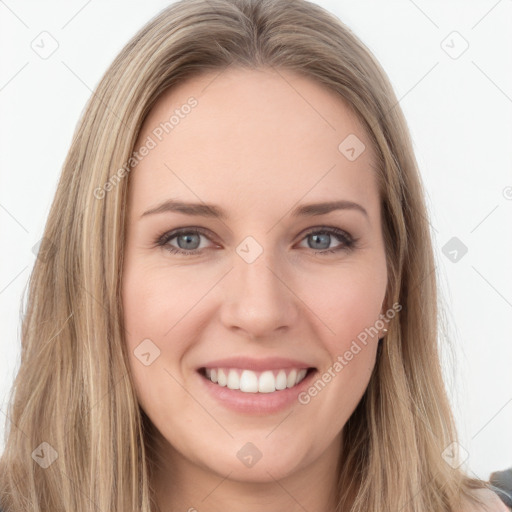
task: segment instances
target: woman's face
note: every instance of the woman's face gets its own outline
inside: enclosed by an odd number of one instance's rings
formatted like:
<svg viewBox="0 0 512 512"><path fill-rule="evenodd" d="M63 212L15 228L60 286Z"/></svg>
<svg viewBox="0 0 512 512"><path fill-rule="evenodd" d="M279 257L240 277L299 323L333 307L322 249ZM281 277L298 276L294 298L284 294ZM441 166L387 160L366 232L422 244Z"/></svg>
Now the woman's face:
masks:
<svg viewBox="0 0 512 512"><path fill-rule="evenodd" d="M230 69L197 77L164 94L150 111L135 148L139 162L131 172L127 240L123 272L123 304L130 365L140 404L169 448L165 457L242 481L264 481L282 478L328 458L333 462L338 456L343 426L362 397L374 367L378 338L373 328L385 310L384 300L387 282L385 251L381 229L380 207L370 142L360 123L339 97L315 82L288 71ZM340 201L339 209L327 206Z"/></svg>

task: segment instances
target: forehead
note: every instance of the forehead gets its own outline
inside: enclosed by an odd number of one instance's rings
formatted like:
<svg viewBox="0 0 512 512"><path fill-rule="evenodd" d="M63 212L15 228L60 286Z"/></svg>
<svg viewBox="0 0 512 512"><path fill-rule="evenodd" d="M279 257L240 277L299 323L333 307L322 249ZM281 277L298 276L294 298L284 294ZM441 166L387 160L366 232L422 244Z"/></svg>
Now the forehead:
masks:
<svg viewBox="0 0 512 512"><path fill-rule="evenodd" d="M170 197L189 200L231 204L239 209L262 208L270 212L272 204L281 209L290 208L299 201L350 199L365 203L368 209L379 208L370 141L357 117L340 96L309 78L287 70L228 69L223 71L209 72L186 81L163 94L152 108L142 127L135 150L145 145L151 148L132 171L130 188L133 207L139 212Z"/></svg>

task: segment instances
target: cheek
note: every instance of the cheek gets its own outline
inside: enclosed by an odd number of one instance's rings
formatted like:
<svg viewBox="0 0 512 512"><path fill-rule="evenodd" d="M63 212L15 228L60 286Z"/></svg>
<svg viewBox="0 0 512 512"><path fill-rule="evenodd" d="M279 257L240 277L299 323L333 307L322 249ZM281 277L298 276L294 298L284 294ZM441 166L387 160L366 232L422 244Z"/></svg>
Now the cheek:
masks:
<svg viewBox="0 0 512 512"><path fill-rule="evenodd" d="M141 406L148 412L146 405L158 403L161 392L157 384L168 380L162 378L164 370L168 365L168 361L164 361L166 354L164 347L165 333L170 330L176 321L171 314L176 309L178 301L173 294L169 294L168 285L164 279L155 279L153 270L140 265L125 265L123 273L122 299L125 330L125 340L129 359L129 363L136 390Z"/></svg>
<svg viewBox="0 0 512 512"><path fill-rule="evenodd" d="M386 285L386 273L376 271L376 265L371 268L359 268L347 266L334 275L318 276L302 290L302 296L307 297L306 303L313 313L321 320L326 329L324 339L331 353L338 353L350 345L350 341L359 336L363 341L366 336L370 342L371 337L367 333L373 331L382 309Z"/></svg>
<svg viewBox="0 0 512 512"><path fill-rule="evenodd" d="M378 342L378 330L375 325L379 317L385 292L385 283L381 284L376 281L353 272L345 274L342 285L324 287L324 292L310 296L315 302L310 309L316 309L327 329L322 329L323 334L321 342L329 357L324 366L319 369L317 378L299 398L299 402L305 406L310 416L315 417L318 423L324 425L324 435L328 438L334 438L343 427L355 409L366 390L375 365Z"/></svg>
<svg viewBox="0 0 512 512"><path fill-rule="evenodd" d="M141 265L137 267L128 267L123 278L123 304L128 343L133 348L143 339L148 338L158 340L159 344L165 343L172 338L175 338L175 334L207 291L208 280L202 285L203 280L194 278L191 282L190 274L181 273L177 270L172 272L163 272L159 269ZM179 348L173 340L173 350Z"/></svg>
<svg viewBox="0 0 512 512"><path fill-rule="evenodd" d="M325 402L349 412L353 409L366 388L375 364L375 358L378 345L378 324L385 294L386 274L374 271L380 266L376 265L370 268L346 268L335 278L318 280L315 293L309 292L308 305L321 320L324 327L321 339L323 347L327 352L330 360L320 370L320 382L316 387L317 392L323 391L323 386L336 390Z"/></svg>
<svg viewBox="0 0 512 512"><path fill-rule="evenodd" d="M140 261L125 265L123 273L122 300L126 343L130 367L140 404L149 416L153 418L161 416L165 411L178 410L186 404L181 402L186 398L179 383L183 381L182 364L183 357L193 344L192 340L200 339L202 307L206 302L201 300L211 287L211 276L202 279L177 269L168 269L147 265ZM159 407L169 395L174 397L172 407Z"/></svg>

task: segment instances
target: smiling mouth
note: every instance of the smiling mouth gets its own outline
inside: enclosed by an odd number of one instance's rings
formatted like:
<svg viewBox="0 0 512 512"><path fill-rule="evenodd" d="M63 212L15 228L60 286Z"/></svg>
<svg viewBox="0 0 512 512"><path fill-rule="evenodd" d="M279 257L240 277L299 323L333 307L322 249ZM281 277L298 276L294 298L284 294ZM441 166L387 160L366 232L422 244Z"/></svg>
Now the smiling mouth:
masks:
<svg viewBox="0 0 512 512"><path fill-rule="evenodd" d="M271 370L267 370L260 372L245 369L235 368L207 368L203 367L198 370L200 374L209 381L222 387L226 387L232 390L238 390L245 393L271 393L295 387L311 373L317 370L314 368L291 368Z"/></svg>

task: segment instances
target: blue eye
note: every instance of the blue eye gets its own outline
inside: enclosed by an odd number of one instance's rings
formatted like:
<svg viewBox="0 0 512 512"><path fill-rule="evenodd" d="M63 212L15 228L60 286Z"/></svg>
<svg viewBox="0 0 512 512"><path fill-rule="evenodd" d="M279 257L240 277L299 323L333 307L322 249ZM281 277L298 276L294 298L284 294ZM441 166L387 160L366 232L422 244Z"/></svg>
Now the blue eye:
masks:
<svg viewBox="0 0 512 512"><path fill-rule="evenodd" d="M314 252L317 254L324 255L324 254L333 253L343 250L347 251L353 249L356 241L347 233L336 228L326 228L319 229L316 228L305 235L305 239L310 238L313 244L327 245L328 247ZM332 236L340 242L340 245L329 249L330 244L332 240ZM314 249L316 247L310 247Z"/></svg>
<svg viewBox="0 0 512 512"><path fill-rule="evenodd" d="M181 254L189 256L201 252L200 245L200 237L208 238L206 234L201 230L197 228L184 229L176 230L163 234L157 238L156 245L163 247L171 253L176 254ZM178 241L178 247L171 245L170 242L175 239Z"/></svg>
<svg viewBox="0 0 512 512"><path fill-rule="evenodd" d="M172 254L180 254L188 256L200 254L205 247L201 248L201 237L209 238L205 232L198 228L188 228L186 229L180 229L165 233L159 236L155 241L156 245L164 248ZM317 244L328 247L314 251L315 254L323 255L331 253L335 253L343 250L348 251L354 249L356 240L347 233L337 228L325 227L321 228L315 228L311 230L302 238L313 240L309 248L314 249L311 245ZM329 248L333 237L340 242L339 245L333 248ZM178 246L170 244L175 240Z"/></svg>

